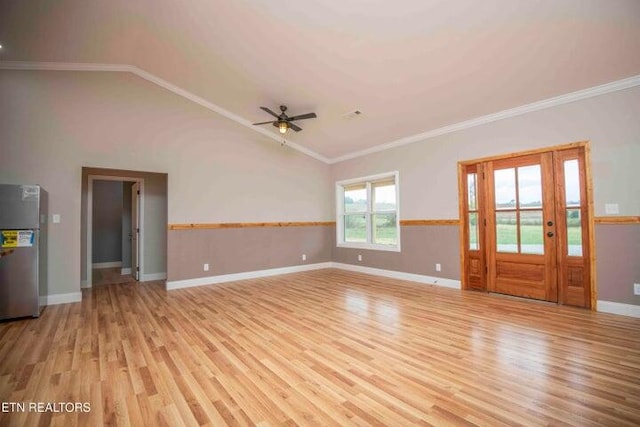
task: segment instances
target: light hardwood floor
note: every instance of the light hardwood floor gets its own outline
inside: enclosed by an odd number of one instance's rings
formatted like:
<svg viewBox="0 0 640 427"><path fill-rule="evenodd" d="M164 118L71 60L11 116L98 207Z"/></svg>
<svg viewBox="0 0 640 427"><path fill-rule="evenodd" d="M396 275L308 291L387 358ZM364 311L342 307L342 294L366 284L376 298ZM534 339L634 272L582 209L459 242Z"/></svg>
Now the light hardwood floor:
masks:
<svg viewBox="0 0 640 427"><path fill-rule="evenodd" d="M100 285L122 283L131 283L136 281L130 274L124 275L121 274L121 267L116 267L112 268L108 268L92 269L92 285Z"/></svg>
<svg viewBox="0 0 640 427"><path fill-rule="evenodd" d="M47 307L41 318L0 323L0 402L90 402L90 413L0 413L0 425L282 425L515 425L636 426L640 424L640 319L597 313L579 309L435 287L335 270L318 271L165 292L163 283L97 286L83 292L83 303Z"/></svg>

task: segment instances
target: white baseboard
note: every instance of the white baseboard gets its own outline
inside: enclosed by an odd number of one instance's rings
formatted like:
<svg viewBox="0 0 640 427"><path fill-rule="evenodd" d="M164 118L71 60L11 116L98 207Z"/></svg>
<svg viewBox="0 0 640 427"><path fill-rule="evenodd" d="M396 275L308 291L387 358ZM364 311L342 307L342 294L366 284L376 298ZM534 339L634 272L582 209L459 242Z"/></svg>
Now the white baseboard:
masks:
<svg viewBox="0 0 640 427"><path fill-rule="evenodd" d="M320 263L302 265L262 270L213 276L191 279L172 281L167 282L166 289L169 290L222 283L234 281L258 278L300 272L329 268L333 268L333 263L328 262Z"/></svg>
<svg viewBox="0 0 640 427"><path fill-rule="evenodd" d="M166 289L170 290L242 280L299 272L329 268L334 268L398 279L405 280L457 289L461 289L461 284L458 280L387 270L333 262L320 263L262 270L206 277L167 282Z"/></svg>
<svg viewBox="0 0 640 427"><path fill-rule="evenodd" d="M141 277L140 281L143 282L160 280L164 280L168 277L166 273L153 273L151 274L147 274L141 275Z"/></svg>
<svg viewBox="0 0 640 427"><path fill-rule="evenodd" d="M381 269L356 265L332 262L332 267L345 270L375 275L402 280L412 281L415 282L440 286L456 289L461 289L461 282L457 280L436 277L390 270Z"/></svg>
<svg viewBox="0 0 640 427"><path fill-rule="evenodd" d="M640 305L635 305L608 301L598 300L597 303L597 312L603 312L640 318Z"/></svg>
<svg viewBox="0 0 640 427"><path fill-rule="evenodd" d="M114 262L93 263L91 268L96 269L113 268L122 266L122 262L118 261Z"/></svg>
<svg viewBox="0 0 640 427"><path fill-rule="evenodd" d="M47 296L41 297L40 301L42 305L43 300L46 300L46 305L53 305L71 303L79 302L82 300L82 296L81 292L73 292L75 293L57 294L52 294Z"/></svg>
<svg viewBox="0 0 640 427"><path fill-rule="evenodd" d="M122 268L121 271L121 275L130 275L132 271L131 268Z"/></svg>

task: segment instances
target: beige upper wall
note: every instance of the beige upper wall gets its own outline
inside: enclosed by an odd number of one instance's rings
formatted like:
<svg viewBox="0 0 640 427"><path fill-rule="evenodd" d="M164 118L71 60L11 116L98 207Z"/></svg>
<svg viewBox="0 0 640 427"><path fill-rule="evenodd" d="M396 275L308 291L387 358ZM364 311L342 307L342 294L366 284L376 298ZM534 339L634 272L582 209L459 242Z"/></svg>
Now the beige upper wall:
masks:
<svg viewBox="0 0 640 427"><path fill-rule="evenodd" d="M394 170L400 170L400 213L402 219L441 219L458 218L457 162L494 155L587 140L591 141L595 212L597 216L605 215L604 204L619 203L620 215L640 215L640 181L637 176L640 151L640 86L495 122L339 163L332 165L333 181L369 175Z"/></svg>
<svg viewBox="0 0 640 427"><path fill-rule="evenodd" d="M81 186L83 166L168 173L168 223L247 221L329 220L334 216L326 201L332 198L329 166L293 150L281 146L265 137L128 73L50 72L0 70L0 181L7 183L39 183L51 194L49 212L61 215L62 223L50 225L50 260L49 281L51 294L78 292L80 287L81 229Z"/></svg>

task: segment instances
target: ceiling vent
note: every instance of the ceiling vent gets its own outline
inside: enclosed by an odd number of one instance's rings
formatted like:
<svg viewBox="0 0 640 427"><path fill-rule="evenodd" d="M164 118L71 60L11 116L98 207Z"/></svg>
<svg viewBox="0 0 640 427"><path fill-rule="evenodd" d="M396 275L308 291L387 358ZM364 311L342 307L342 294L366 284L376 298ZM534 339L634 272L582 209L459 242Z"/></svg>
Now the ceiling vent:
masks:
<svg viewBox="0 0 640 427"><path fill-rule="evenodd" d="M358 109L355 109L355 110L348 112L342 116L344 119L351 120L355 118L359 117L362 115L362 111Z"/></svg>

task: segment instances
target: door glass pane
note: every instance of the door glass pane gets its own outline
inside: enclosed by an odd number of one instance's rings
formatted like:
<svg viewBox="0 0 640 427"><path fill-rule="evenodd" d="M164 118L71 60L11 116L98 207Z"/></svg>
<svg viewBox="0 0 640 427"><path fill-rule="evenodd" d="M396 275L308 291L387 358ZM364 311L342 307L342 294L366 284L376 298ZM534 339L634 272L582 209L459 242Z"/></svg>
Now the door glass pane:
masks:
<svg viewBox="0 0 640 427"><path fill-rule="evenodd" d="M580 206L581 202L580 197L580 189L579 166L577 159L564 161L565 196L566 205L567 207L574 206Z"/></svg>
<svg viewBox="0 0 640 427"><path fill-rule="evenodd" d="M496 212L496 233L497 251L501 252L518 253L517 230L516 212L513 211L509 212Z"/></svg>
<svg viewBox="0 0 640 427"><path fill-rule="evenodd" d="M581 217L580 209L567 209L566 217L567 229L568 255L571 256L583 256L582 240Z"/></svg>
<svg viewBox="0 0 640 427"><path fill-rule="evenodd" d="M477 210L477 173L471 173L467 175L467 182L468 202L469 210Z"/></svg>
<svg viewBox="0 0 640 427"><path fill-rule="evenodd" d="M373 184L373 195L374 211L396 211L396 187L394 182L387 182L385 183L377 183Z"/></svg>
<svg viewBox="0 0 640 427"><path fill-rule="evenodd" d="M377 214L373 215L373 242L377 244L393 245L397 245L397 238L396 215L395 213L391 213L387 214Z"/></svg>
<svg viewBox="0 0 640 427"><path fill-rule="evenodd" d="M542 190L541 169L541 165L530 165L532 166L518 167L518 190L519 208L542 208Z"/></svg>
<svg viewBox="0 0 640 427"><path fill-rule="evenodd" d="M479 250L478 227L478 212L474 212L469 214L468 222L469 224L469 250Z"/></svg>
<svg viewBox="0 0 640 427"><path fill-rule="evenodd" d="M508 169L496 170L494 172L494 183L495 191L496 209L513 209L516 204L515 170L513 167Z"/></svg>
<svg viewBox="0 0 640 427"><path fill-rule="evenodd" d="M520 211L520 243L521 253L534 254L544 254L544 236L542 211Z"/></svg>
<svg viewBox="0 0 640 427"><path fill-rule="evenodd" d="M367 241L366 222L366 216L361 214L354 215L344 215L344 238L345 242L361 242L363 243Z"/></svg>
<svg viewBox="0 0 640 427"><path fill-rule="evenodd" d="M357 186L345 187L344 192L344 213L361 212L367 212L367 191L365 185L359 185Z"/></svg>

